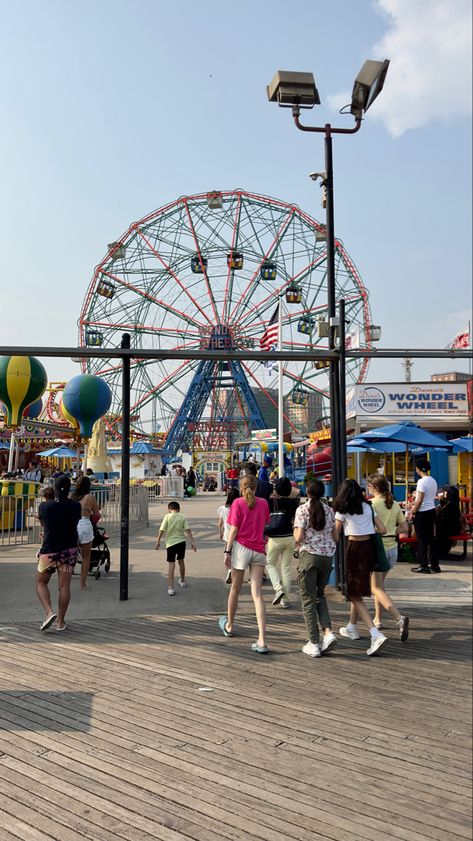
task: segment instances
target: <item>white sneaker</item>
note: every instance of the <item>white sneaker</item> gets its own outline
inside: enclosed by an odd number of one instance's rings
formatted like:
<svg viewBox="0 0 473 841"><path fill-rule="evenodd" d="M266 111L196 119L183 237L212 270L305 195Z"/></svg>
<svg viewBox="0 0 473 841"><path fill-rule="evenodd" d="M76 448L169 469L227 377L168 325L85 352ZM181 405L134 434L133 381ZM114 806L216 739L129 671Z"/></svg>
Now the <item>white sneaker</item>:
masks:
<svg viewBox="0 0 473 841"><path fill-rule="evenodd" d="M331 632L325 635L324 635L321 648L321 653L323 654L327 653L337 645L337 639L335 635Z"/></svg>
<svg viewBox="0 0 473 841"><path fill-rule="evenodd" d="M169 596L174 596L175 594L175 590L172 588L168 588L167 592Z"/></svg>
<svg viewBox="0 0 473 841"><path fill-rule="evenodd" d="M290 601L286 598L282 598L280 602L281 609L282 608L287 609L291 608L292 605Z"/></svg>
<svg viewBox="0 0 473 841"><path fill-rule="evenodd" d="M179 587L182 588L187 588L187 582L182 580L183 579L179 579Z"/></svg>
<svg viewBox="0 0 473 841"><path fill-rule="evenodd" d="M360 639L360 635L358 630L353 631L345 626L339 629L339 634L344 638L352 640L356 640Z"/></svg>
<svg viewBox="0 0 473 841"><path fill-rule="evenodd" d="M319 645L315 644L309 641L302 647L302 652L307 655L313 658L321 657L321 651Z"/></svg>
<svg viewBox="0 0 473 841"><path fill-rule="evenodd" d="M366 652L369 657L375 654L388 642L388 638L383 635L384 634L379 633L374 639L372 638L371 644L370 648Z"/></svg>

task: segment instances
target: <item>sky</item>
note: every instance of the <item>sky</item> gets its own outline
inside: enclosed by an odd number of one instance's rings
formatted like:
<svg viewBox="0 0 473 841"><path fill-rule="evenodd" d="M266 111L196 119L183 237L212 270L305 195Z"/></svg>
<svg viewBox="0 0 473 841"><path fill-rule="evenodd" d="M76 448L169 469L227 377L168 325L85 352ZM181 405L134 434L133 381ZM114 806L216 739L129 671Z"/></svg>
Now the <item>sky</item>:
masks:
<svg viewBox="0 0 473 841"><path fill-rule="evenodd" d="M295 130L290 112L267 102L265 87L279 68L314 72L323 105L302 115L306 123L351 126L350 119L337 113L349 100L354 78L366 58L389 58L391 63L383 93L370 109L358 135L334 137L335 228L368 288L374 323L382 325L382 347L444 347L471 317L471 3L467 0L294 0L241 0L237 4L212 0L76 0L23 0L21 4L0 0L0 99L2 130L0 134L0 345L74 345L77 341L77 318L95 266L106 255L106 244L118 238L135 220L181 195L239 187L292 202L323 222L319 187L307 178L310 171L323 169L323 139ZM415 360L413 380L429 379L432 372L467 369L468 362ZM403 380L400 360L372 362L369 381ZM50 380L67 379L79 371L71 360L45 360Z"/></svg>

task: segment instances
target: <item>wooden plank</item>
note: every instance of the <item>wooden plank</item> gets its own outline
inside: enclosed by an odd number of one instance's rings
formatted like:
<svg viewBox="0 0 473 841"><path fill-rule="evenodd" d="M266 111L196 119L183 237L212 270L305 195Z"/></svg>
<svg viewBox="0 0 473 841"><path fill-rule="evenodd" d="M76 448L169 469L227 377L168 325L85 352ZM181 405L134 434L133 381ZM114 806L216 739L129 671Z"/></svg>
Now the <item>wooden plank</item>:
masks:
<svg viewBox="0 0 473 841"><path fill-rule="evenodd" d="M74 623L70 635L38 635L27 622L4 631L0 675L0 729L3 733L0 760L0 796L17 805L19 823L57 841L63 828L78 839L144 841L151 837L166 841L234 841L395 841L463 841L471 837L471 758L467 734L471 721L467 614L462 610L449 618L449 638L444 635L446 611L414 610L416 637L405 647L393 640L385 656L369 661L362 645L341 646L332 657L312 662L300 654L303 631L299 615L279 613L270 620L277 653L265 659L252 656L247 647L254 634L254 620L244 613L240 622L241 638L226 641L218 635L215 616L143 617ZM54 793L61 792L62 818L54 815ZM346 621L346 608L335 607L333 615ZM33 824L33 815L41 808L44 824ZM29 837L8 826L11 838ZM213 693L198 693L204 684L213 687Z"/></svg>

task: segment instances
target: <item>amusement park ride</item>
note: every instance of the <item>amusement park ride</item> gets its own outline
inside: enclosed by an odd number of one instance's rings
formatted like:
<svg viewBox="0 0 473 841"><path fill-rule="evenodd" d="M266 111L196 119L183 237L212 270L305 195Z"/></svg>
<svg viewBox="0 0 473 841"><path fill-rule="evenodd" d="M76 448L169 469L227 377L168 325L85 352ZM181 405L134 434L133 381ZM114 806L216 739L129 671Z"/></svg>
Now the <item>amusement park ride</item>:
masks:
<svg viewBox="0 0 473 841"><path fill-rule="evenodd" d="M131 348L156 349L156 360L136 359L131 364L131 410L137 431L148 434L166 432L165 449L169 455L188 449L232 449L235 441L267 425L254 392L259 389L274 403L268 390L275 375L271 366L256 361L166 360L166 350L260 348L260 339L274 319L275 307L282 307L283 350L327 348L327 341L317 330L317 321L327 316L327 256L325 227L294 205L238 189L226 192L214 192L182 197L132 224L118 240L110 244L108 252L96 268L84 301L79 323L81 347L119 347L123 331L131 334ZM336 240L336 296L345 300L349 331L358 330L367 348L371 347L369 328L371 322L368 295L359 274L340 240ZM308 361L288 364L283 370L288 395L294 404L304 405L312 391L328 398L327 371ZM108 427L119 437L121 421L121 363L84 359L82 369L106 380L113 394ZM347 379L353 382L364 381L369 359L350 359L347 363Z"/></svg>

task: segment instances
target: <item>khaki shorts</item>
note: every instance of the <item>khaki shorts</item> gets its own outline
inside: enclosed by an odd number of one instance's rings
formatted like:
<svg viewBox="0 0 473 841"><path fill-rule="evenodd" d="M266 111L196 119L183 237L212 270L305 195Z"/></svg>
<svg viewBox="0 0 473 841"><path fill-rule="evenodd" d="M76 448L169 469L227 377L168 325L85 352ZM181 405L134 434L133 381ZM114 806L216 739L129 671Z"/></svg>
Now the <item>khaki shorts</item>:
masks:
<svg viewBox="0 0 473 841"><path fill-rule="evenodd" d="M232 560L231 564L233 569L240 570L246 570L252 564L264 566L266 565L266 554L252 550L242 545L235 541L232 552Z"/></svg>

